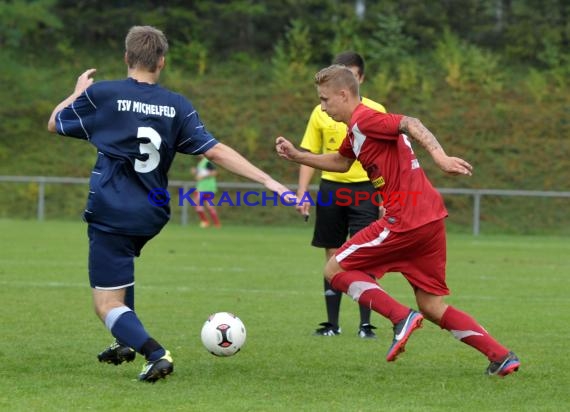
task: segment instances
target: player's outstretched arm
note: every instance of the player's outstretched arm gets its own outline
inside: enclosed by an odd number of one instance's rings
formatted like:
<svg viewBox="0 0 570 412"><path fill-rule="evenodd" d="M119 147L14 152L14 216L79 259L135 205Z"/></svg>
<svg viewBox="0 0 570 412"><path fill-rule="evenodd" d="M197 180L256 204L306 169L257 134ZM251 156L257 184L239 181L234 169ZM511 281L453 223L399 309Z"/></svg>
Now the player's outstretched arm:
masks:
<svg viewBox="0 0 570 412"><path fill-rule="evenodd" d="M74 92L69 96L58 104L54 109L52 113L48 122L48 131L55 133L56 131L56 123L55 119L57 114L63 109L68 106L76 100L94 81L92 76L97 70L92 68L87 70L78 77L75 88Z"/></svg>
<svg viewBox="0 0 570 412"><path fill-rule="evenodd" d="M281 136L276 139L276 150L280 157L291 161L318 169L334 172L345 172L349 170L354 160L343 156L338 152L322 154L316 154L306 151L300 151L289 141Z"/></svg>
<svg viewBox="0 0 570 412"><path fill-rule="evenodd" d="M232 148L222 143L219 143L214 146L204 153L205 157L216 164L235 174L242 176L256 182L263 184L270 191L276 192L280 195L287 194L291 195L285 197L288 201L295 200L294 193L288 188L275 180L266 173L254 165Z"/></svg>
<svg viewBox="0 0 570 412"><path fill-rule="evenodd" d="M422 146L432 157L435 163L445 172L451 174L472 175L473 167L467 162L460 158L448 156L432 132L426 128L420 120L412 117L404 116L400 123L400 132L404 133L413 139L419 142Z"/></svg>

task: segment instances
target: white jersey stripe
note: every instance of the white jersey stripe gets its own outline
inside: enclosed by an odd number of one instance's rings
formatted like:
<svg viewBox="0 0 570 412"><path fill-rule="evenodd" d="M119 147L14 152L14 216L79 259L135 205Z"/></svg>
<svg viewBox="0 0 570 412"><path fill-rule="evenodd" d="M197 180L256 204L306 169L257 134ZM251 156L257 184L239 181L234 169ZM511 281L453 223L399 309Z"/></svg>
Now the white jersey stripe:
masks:
<svg viewBox="0 0 570 412"><path fill-rule="evenodd" d="M71 104L71 108L79 120L81 127L85 134L86 139L90 140L90 136L89 134L85 128L82 118L76 110L74 105L75 101Z"/></svg>
<svg viewBox="0 0 570 412"><path fill-rule="evenodd" d="M360 130L357 124L354 124L354 125L352 129L354 140L353 138L352 144L353 152L357 158L359 156L363 145L366 140L367 137Z"/></svg>
<svg viewBox="0 0 570 412"><path fill-rule="evenodd" d="M378 237L366 243L360 244L353 244L346 249L342 252L337 255L336 258L337 262L340 262L353 253L361 248L378 246L386 239L390 232L389 228L384 228L384 229L378 236Z"/></svg>
<svg viewBox="0 0 570 412"><path fill-rule="evenodd" d="M202 145L197 149L192 152L192 154L197 153L205 146L209 144L210 143L216 139L211 139L209 140Z"/></svg>
<svg viewBox="0 0 570 412"><path fill-rule="evenodd" d="M87 91L86 89L85 91L85 95L91 104L96 110L97 108L97 107L92 100Z"/></svg>
<svg viewBox="0 0 570 412"><path fill-rule="evenodd" d="M188 138L186 139L180 143L179 143L177 147L180 147L181 146L190 140L192 139L190 138Z"/></svg>
<svg viewBox="0 0 570 412"><path fill-rule="evenodd" d="M60 129L63 135L67 135L63 126L63 123L61 119L61 110L57 115L57 120L60 126Z"/></svg>

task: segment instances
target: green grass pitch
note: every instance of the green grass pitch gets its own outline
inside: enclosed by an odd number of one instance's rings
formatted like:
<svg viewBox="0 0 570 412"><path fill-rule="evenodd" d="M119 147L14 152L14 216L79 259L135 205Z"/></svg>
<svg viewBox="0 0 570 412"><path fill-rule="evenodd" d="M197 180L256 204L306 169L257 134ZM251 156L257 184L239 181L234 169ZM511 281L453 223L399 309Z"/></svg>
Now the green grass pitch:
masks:
<svg viewBox="0 0 570 412"><path fill-rule="evenodd" d="M497 339L515 351L522 360L521 371L504 379L484 376L487 359L429 322L411 338L406 351L393 365L383 359L393 333L388 321L373 313L373 322L378 328L379 339L366 341L357 338L357 305L345 296L341 310L342 336L327 338L313 337L311 333L324 318L321 271L324 252L309 246L311 227L295 228L263 227L227 227L217 230L171 224L143 250L143 256L136 261L137 311L150 333L173 352L176 372L167 379L152 385L135 381L143 360L116 367L97 363L95 354L111 342L111 337L93 313L86 271L87 247L85 223L0 220L0 411L368 411L559 411L569 407L570 362L568 356L570 309L570 245L569 238L448 235L448 283L453 293L447 301L475 316ZM200 344L200 328L209 314L217 311L233 311L244 321L249 336L241 352L230 358L214 358ZM382 281L383 287L402 302L413 306L411 289L399 274L388 274Z"/></svg>

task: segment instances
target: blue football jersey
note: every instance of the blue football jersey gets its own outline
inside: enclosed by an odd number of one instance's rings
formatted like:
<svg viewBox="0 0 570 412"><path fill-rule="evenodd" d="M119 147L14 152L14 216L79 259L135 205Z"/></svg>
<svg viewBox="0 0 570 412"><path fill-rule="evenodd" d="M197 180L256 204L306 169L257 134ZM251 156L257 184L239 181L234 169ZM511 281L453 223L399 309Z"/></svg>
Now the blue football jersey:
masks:
<svg viewBox="0 0 570 412"><path fill-rule="evenodd" d="M101 230L128 235L156 235L170 218L170 208L168 202L159 202L155 199L148 199L159 189L166 190L168 183L167 173L177 152L196 155L204 153L219 142L207 131L193 106L184 96L170 91L157 84L140 83L130 77L124 80L95 82L71 104L56 115L56 127L59 134L87 140L98 149L98 157L92 171L87 206L84 213L86 221Z"/></svg>

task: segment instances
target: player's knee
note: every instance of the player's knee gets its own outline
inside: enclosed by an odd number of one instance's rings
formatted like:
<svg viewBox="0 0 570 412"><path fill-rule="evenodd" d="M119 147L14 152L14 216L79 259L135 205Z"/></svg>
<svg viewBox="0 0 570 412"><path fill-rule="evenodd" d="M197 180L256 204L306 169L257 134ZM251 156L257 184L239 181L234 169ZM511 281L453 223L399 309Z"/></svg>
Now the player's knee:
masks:
<svg viewBox="0 0 570 412"><path fill-rule="evenodd" d="M338 273L342 272L343 270L340 266L336 260L334 256L327 261L327 262L324 269L324 275L325 279L329 282L331 282L334 276Z"/></svg>
<svg viewBox="0 0 570 412"><path fill-rule="evenodd" d="M94 310L97 316L98 316L103 322L109 310L105 305L99 302L95 301L93 305Z"/></svg>
<svg viewBox="0 0 570 412"><path fill-rule="evenodd" d="M430 298L418 299L417 301L420 312L429 320L433 322L438 323L441 318L447 307L443 300L443 297L439 296L435 296L431 295L434 297Z"/></svg>
<svg viewBox="0 0 570 412"><path fill-rule="evenodd" d="M107 316L112 309L119 307L125 306L123 302L117 301L113 301L115 302L95 303L94 308L95 312L100 319L104 322L107 317Z"/></svg>
<svg viewBox="0 0 570 412"><path fill-rule="evenodd" d="M94 310L98 317L103 321L104 321L108 313L114 308L124 306L124 302L117 296L115 291L107 291L93 290L93 304Z"/></svg>

